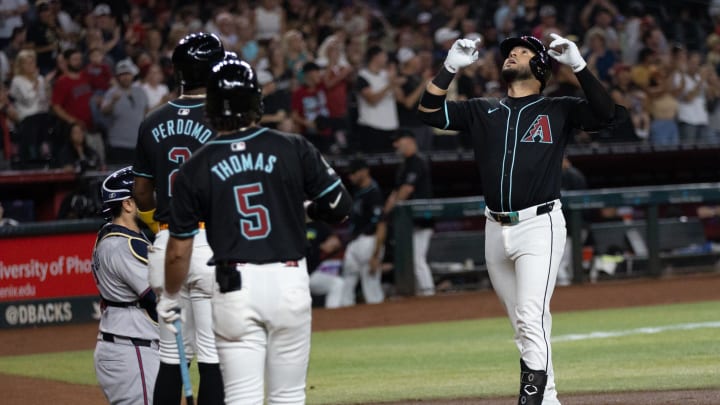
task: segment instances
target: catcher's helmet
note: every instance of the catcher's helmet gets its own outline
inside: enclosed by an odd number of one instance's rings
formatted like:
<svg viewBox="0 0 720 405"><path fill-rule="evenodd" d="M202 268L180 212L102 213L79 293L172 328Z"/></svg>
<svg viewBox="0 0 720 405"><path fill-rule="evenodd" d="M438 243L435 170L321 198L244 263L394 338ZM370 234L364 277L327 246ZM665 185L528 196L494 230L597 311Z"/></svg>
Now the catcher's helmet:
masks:
<svg viewBox="0 0 720 405"><path fill-rule="evenodd" d="M134 181L134 177L131 166L129 166L118 170L108 176L103 182L101 186L101 198L103 206L103 213L109 212L113 204L132 197L132 192Z"/></svg>
<svg viewBox="0 0 720 405"><path fill-rule="evenodd" d="M240 60L226 60L214 66L208 79L206 90L207 95L205 104L206 116L211 119L216 118L249 118L247 113L252 112L256 114L255 118L259 119L263 112L261 87L258 83L257 77L253 69L247 62Z"/></svg>
<svg viewBox="0 0 720 405"><path fill-rule="evenodd" d="M550 59L546 48L540 40L532 36L524 36L520 37L513 37L505 39L500 45L500 50L503 58L507 58L512 49L519 46L532 50L536 54L530 59L529 63L532 73L541 83L541 91L544 89L551 72Z"/></svg>
<svg viewBox="0 0 720 405"><path fill-rule="evenodd" d="M222 61L225 57L225 51L222 43L216 35L208 33L194 33L186 36L181 39L173 51L172 60L174 71L179 83L183 90L188 90L205 86L211 69L217 62Z"/></svg>

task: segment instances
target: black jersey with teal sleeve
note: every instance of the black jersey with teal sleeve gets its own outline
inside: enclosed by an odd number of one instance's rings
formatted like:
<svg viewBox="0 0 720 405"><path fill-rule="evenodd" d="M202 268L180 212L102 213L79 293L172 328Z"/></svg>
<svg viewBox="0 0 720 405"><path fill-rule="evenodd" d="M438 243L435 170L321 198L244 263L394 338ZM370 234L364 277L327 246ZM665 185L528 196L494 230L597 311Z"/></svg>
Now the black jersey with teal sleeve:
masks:
<svg viewBox="0 0 720 405"><path fill-rule="evenodd" d="M170 200L173 194L173 182L182 164L189 160L193 153L215 136L215 132L204 120L204 99L193 98L191 99L178 99L171 101L156 109L146 117L139 129L138 143L136 149L136 160L133 166L133 171L136 176L145 177L153 180L155 186L156 204L155 220L167 223L170 219Z"/></svg>
<svg viewBox="0 0 720 405"><path fill-rule="evenodd" d="M339 177L322 157L315 147L303 137L261 127L254 128L218 137L199 150L187 164L183 165L175 182L175 191L171 204L170 234L177 238L192 237L197 231L199 221L204 219L209 243L214 253L214 261L264 263L299 259L305 255L306 238L304 201L319 198L338 190L347 193Z"/></svg>

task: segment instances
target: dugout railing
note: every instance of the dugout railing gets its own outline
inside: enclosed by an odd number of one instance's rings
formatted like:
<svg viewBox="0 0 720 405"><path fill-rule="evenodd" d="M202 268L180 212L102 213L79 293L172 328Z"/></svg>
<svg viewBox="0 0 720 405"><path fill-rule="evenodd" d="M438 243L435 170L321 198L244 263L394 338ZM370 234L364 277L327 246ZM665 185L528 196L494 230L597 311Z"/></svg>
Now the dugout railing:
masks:
<svg viewBox="0 0 720 405"><path fill-rule="evenodd" d="M693 204L710 204L720 202L720 183L700 183L675 185L569 191L564 192L561 199L568 218L569 235L580 235L584 225L583 211L595 210L607 207L631 206L645 210L645 220L635 224L644 238L648 253L640 259L646 260L647 273L656 276L662 274L661 255L661 239L673 238L675 235L665 235L661 238L661 224L674 222L659 219L659 207L666 205ZM415 288L412 237L413 219L434 219L440 221L471 217L480 217L484 215L485 205L483 197L464 197L460 198L432 199L405 201L398 204L393 215L393 234L395 241L394 264L396 291L402 295L413 295ZM581 283L587 281L589 276L582 262L583 241L575 236L572 240L572 255L573 283ZM675 232L672 227L662 226L668 232Z"/></svg>

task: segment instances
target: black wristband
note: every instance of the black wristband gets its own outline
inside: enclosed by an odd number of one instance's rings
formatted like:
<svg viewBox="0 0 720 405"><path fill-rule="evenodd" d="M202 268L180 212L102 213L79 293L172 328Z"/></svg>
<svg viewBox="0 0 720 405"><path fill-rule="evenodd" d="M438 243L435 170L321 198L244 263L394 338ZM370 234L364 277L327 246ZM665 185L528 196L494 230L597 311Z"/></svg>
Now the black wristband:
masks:
<svg viewBox="0 0 720 405"><path fill-rule="evenodd" d="M435 77L433 78L432 83L440 89L447 90L455 76L455 73L448 71L444 64Z"/></svg>

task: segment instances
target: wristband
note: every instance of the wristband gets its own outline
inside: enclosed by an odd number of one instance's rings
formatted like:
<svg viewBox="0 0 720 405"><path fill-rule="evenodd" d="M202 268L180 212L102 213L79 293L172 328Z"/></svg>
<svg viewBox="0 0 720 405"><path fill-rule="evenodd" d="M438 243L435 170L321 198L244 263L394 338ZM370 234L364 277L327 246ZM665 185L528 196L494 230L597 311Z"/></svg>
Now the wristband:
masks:
<svg viewBox="0 0 720 405"><path fill-rule="evenodd" d="M433 77L432 83L440 89L447 90L455 76L455 73L451 72L443 65L443 66L434 78Z"/></svg>

